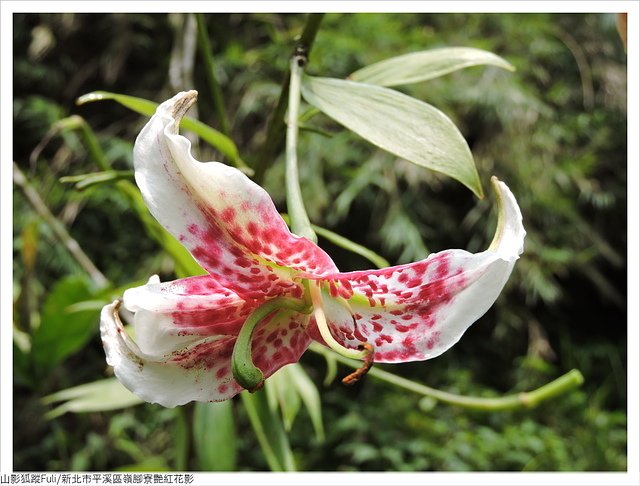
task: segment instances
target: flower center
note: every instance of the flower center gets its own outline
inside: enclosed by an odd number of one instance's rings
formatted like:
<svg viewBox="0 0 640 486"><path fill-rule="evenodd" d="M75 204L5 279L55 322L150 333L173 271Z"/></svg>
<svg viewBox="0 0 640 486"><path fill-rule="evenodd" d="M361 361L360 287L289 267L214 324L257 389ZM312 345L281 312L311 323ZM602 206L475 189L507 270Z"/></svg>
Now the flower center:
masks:
<svg viewBox="0 0 640 486"><path fill-rule="evenodd" d="M291 310L302 313L308 314L310 310L308 303L304 300L287 297L278 297L268 301L253 311L246 320L239 333L233 349L232 358L232 373L237 382L244 388L252 392L259 390L264 385L264 376L261 370L254 365L252 357L252 347L251 345L253 333L260 322L272 313L285 309Z"/></svg>
<svg viewBox="0 0 640 486"><path fill-rule="evenodd" d="M343 383L350 385L358 381L371 368L374 357L374 347L368 343L360 343L356 349L346 347L338 342L333 336L329 327L325 314L322 293L318 282L311 282L305 279L303 283L305 290L304 298L280 297L269 300L254 310L246 320L239 333L232 354L232 373L238 384L251 392L261 389L264 383L264 373L253 363L252 354L252 340L253 334L259 323L272 314L284 310L288 310L305 314L313 313L317 327L324 341L332 350L345 357L359 360L363 360L363 366L343 379ZM348 308L349 312L353 315L348 303L343 299L337 298L337 300Z"/></svg>
<svg viewBox="0 0 640 486"><path fill-rule="evenodd" d="M348 348L336 341L332 334L328 325L324 311L322 292L318 285L313 283L305 286L310 295L313 306L313 312L319 332L327 345L333 350L339 354L348 358L363 360L363 365L354 372L342 379L343 384L351 385L355 384L358 380L368 372L373 363L375 352L374 346L369 343L362 343L357 346L357 349ZM347 307L354 320L355 326L355 319L347 301L337 296L336 300Z"/></svg>

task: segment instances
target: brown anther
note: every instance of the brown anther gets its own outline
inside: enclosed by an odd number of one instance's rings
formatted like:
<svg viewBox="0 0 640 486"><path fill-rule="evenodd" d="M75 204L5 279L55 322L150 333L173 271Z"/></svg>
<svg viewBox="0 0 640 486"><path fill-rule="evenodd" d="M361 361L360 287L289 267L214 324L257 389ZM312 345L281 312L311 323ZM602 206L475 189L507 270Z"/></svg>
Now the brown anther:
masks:
<svg viewBox="0 0 640 486"><path fill-rule="evenodd" d="M361 379L369 370L373 364L374 358L375 353L374 348L371 344L367 343L362 344L358 345L358 350L366 351L362 366L356 370L352 373L342 379L342 383L346 385L353 385Z"/></svg>

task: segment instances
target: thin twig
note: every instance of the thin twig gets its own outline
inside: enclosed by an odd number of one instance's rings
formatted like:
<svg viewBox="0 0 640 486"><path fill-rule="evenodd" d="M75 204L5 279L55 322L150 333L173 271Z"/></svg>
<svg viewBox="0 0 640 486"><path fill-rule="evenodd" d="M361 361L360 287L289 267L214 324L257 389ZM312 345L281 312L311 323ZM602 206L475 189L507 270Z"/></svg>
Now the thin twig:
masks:
<svg viewBox="0 0 640 486"><path fill-rule="evenodd" d="M69 234L65 227L50 211L38 193L31 185L16 163L13 161L13 181L22 191L28 201L33 208L44 220L52 230L55 236L65 247L71 255L77 262L88 274L97 286L105 286L108 282L107 278L102 274L80 247L76 240Z"/></svg>

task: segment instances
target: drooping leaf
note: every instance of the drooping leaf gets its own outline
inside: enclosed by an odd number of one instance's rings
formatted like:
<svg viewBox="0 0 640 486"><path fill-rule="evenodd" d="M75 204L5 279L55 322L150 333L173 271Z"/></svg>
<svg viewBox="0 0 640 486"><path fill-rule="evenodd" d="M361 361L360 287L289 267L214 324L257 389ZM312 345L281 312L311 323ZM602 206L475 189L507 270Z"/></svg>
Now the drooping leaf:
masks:
<svg viewBox="0 0 640 486"><path fill-rule="evenodd" d="M52 419L69 412L80 413L105 411L125 408L144 402L128 390L115 378L109 378L69 388L47 396L42 399L43 405L63 401L63 403L45 414L45 418Z"/></svg>
<svg viewBox="0 0 640 486"><path fill-rule="evenodd" d="M302 85L302 93L306 101L313 105L335 120L375 145L416 164L442 173L456 179L470 189L479 197L483 197L483 192L470 150L465 140L452 121L439 110L428 104L388 88L338 79L314 77L304 75Z"/></svg>
<svg viewBox="0 0 640 486"><path fill-rule="evenodd" d="M324 432L320 396L317 388L300 363L293 363L284 367L267 380L265 388L271 409L280 408L286 431L290 431L303 402L308 412L318 440L324 440Z"/></svg>
<svg viewBox="0 0 640 486"><path fill-rule="evenodd" d="M236 146L231 139L222 133L197 120L185 117L181 123L182 127L195 133L210 145L218 150L232 161L239 168L247 169L247 167L240 157ZM85 103L104 100L113 100L126 107L142 115L150 116L154 114L158 105L157 103L141 98L125 95L103 91L95 91L82 96L77 99L77 104L81 105Z"/></svg>
<svg viewBox="0 0 640 486"><path fill-rule="evenodd" d="M291 386L289 374L287 370L295 364L291 364L282 368L266 381L265 388L269 402L269 406L273 409L279 408L281 412L286 431L290 432L294 421L301 407L301 399L295 388Z"/></svg>
<svg viewBox="0 0 640 486"><path fill-rule="evenodd" d="M464 47L447 47L411 53L390 58L362 68L351 74L348 78L354 81L389 87L409 84L424 81L448 74L457 70L476 65L493 65L511 71L516 70L512 65L500 57L490 52L476 48Z"/></svg>
<svg viewBox="0 0 640 486"><path fill-rule="evenodd" d="M317 388L300 363L295 363L284 368L289 378L289 385L293 387L299 395L303 402L308 412L318 440L324 440L324 431L322 417L322 410L319 392Z"/></svg>
<svg viewBox="0 0 640 486"><path fill-rule="evenodd" d="M197 402L194 407L193 426L193 434L194 448L200 470L207 471L235 471L237 449L236 433L232 409L232 400L214 403L207 403Z"/></svg>

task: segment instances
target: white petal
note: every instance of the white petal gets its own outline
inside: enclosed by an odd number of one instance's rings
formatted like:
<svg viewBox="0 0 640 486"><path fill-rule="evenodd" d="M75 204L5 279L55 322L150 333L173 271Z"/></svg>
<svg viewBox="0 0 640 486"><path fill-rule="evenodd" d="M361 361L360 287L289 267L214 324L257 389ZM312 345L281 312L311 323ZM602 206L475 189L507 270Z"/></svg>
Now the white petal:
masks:
<svg viewBox="0 0 640 486"><path fill-rule="evenodd" d="M113 366L116 377L131 391L145 401L171 407L184 404L190 401L221 401L231 398L242 390L233 377L231 369L231 358L236 336L214 336L192 342L162 356L145 354L127 334L118 315L120 302L117 301L104 307L101 313L101 335L108 365ZM253 360L267 378L287 364L298 361L311 340L304 329L307 316L284 312L261 324L256 331L252 352Z"/></svg>
<svg viewBox="0 0 640 486"><path fill-rule="evenodd" d="M115 375L125 387L144 400L151 403L157 403L166 407L175 407L193 400L202 401L221 401L232 397L242 390L232 378L229 363L229 358L235 339L230 337L205 339L185 350L185 355L190 350L205 347L209 359L206 363L190 362L182 363L171 361L171 354L162 361L143 353L127 335L118 316L119 301L104 307L101 314L101 334L108 364L113 366Z"/></svg>
<svg viewBox="0 0 640 486"><path fill-rule="evenodd" d="M301 292L290 279L292 273L280 266L320 275L337 271L330 257L309 240L292 235L276 209L268 193L238 170L217 162L200 163L192 157L190 142L184 137L177 134L179 121L195 99L196 92L182 92L160 105L154 115L138 136L134 149L135 176L146 203L154 217L186 247L203 267L228 287L244 293L279 295L286 290Z"/></svg>
<svg viewBox="0 0 640 486"><path fill-rule="evenodd" d="M525 232L517 202L506 185L494 178L493 182L499 201L499 220L496 235L489 250L474 255L463 250L449 250L430 255L427 259L411 264L377 270L341 274L331 279L333 289L351 289L353 295L349 300L355 318L341 306L327 306L326 313L335 338L351 348L365 341L375 346L375 361L396 362L423 360L438 356L455 344L466 330L492 306L502 290L523 248Z"/></svg>
<svg viewBox="0 0 640 486"><path fill-rule="evenodd" d="M156 278L145 285L127 290L124 294L124 307L134 313L135 334L141 350L148 355L159 357L182 347L188 343L198 341L207 336L237 335L247 317L261 302L254 300L246 301L232 291L226 288L209 275L205 275L161 283Z"/></svg>

